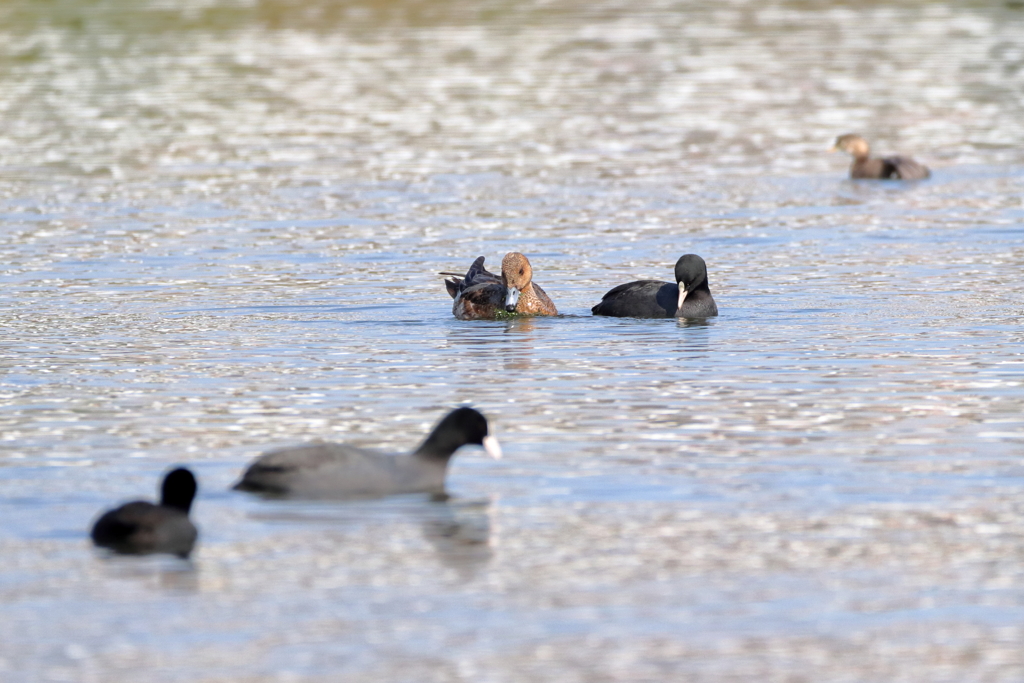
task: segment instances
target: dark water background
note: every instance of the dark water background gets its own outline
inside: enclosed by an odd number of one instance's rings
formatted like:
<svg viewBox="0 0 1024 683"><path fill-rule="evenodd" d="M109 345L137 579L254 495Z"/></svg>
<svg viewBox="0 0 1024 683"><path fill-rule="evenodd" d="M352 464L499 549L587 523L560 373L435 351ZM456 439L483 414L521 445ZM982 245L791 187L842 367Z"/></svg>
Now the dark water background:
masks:
<svg viewBox="0 0 1024 683"><path fill-rule="evenodd" d="M1019 3L591 2L64 1L11 0L0 8L0 681L930 681L1024 680L1024 8ZM466 401L487 413L507 455L497 463L468 448L452 462L447 504L416 496L335 504L261 501L226 490L248 460L266 448L320 438L410 449L446 410ZM104 505L152 493L170 463L188 463L201 479L194 515L203 535L193 561L104 559L88 545L87 526ZM496 266L507 250L523 250L563 316L492 323L454 321L438 270L464 269L480 253ZM677 256L703 254L722 316L704 323L591 318L589 309L611 285L642 277L669 278ZM933 168L933 180L911 185L849 182L846 159L824 153L837 133L864 133L878 151L910 153Z"/></svg>

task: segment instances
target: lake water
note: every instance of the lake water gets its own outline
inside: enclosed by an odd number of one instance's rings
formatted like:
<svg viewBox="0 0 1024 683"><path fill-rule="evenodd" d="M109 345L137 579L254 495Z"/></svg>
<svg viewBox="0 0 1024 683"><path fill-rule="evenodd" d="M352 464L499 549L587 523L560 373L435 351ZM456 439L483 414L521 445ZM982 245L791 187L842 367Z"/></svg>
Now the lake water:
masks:
<svg viewBox="0 0 1024 683"><path fill-rule="evenodd" d="M61 2L10 0L0 10L0 680L33 681L541 681L1024 681L1024 7L1019 3L646 2L233 0ZM498 462L469 447L452 460L446 503L419 496L333 503L273 502L229 491L245 464L264 449L318 438L408 450L448 409L465 402L485 412L506 453ZM202 536L193 560L109 558L91 548L87 528L105 506L155 493L161 473L178 462L194 468L202 487L193 512ZM455 321L438 270L463 270L481 253L494 268L508 250L524 251L562 316L499 322ZM705 322L592 318L588 310L611 286L637 278L670 279L674 260L688 251L704 256L721 315ZM934 169L931 181L906 185L848 181L848 158L824 153L838 133L862 132L878 151L911 154Z"/></svg>

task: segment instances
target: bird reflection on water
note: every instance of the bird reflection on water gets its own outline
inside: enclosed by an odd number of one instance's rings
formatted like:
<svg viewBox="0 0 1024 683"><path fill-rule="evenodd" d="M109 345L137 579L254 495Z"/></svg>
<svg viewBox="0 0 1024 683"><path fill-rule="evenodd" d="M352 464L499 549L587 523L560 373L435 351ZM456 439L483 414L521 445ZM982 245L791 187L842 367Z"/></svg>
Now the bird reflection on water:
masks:
<svg viewBox="0 0 1024 683"><path fill-rule="evenodd" d="M492 559L498 539L492 519L495 509L492 499L462 500L446 496L435 497L432 513L424 518L422 524L423 537L436 549L438 558L446 567L456 570L461 580L469 580Z"/></svg>
<svg viewBox="0 0 1024 683"><path fill-rule="evenodd" d="M148 557L128 556L111 556L100 564L104 573L114 580L129 580L151 588L188 593L198 593L200 589L200 570L196 558L181 559L165 555L153 555Z"/></svg>
<svg viewBox="0 0 1024 683"><path fill-rule="evenodd" d="M449 346L459 350L458 358L460 362L472 362L470 366L462 369L463 372L491 373L498 365L506 371L526 371L532 368L534 346L537 342L537 318L530 316L519 316L502 321L488 322L477 321L470 325L452 325L448 332Z"/></svg>
<svg viewBox="0 0 1024 683"><path fill-rule="evenodd" d="M367 498L333 502L275 501L273 506L263 505L246 516L252 521L271 524L275 529L285 525L289 530L286 534L300 536L312 533L330 544L352 545L362 525L386 522L390 528L400 527L411 521L419 523L422 536L430 545L441 564L456 571L462 580L467 580L490 561L498 540L492 520L495 510L495 501L490 498L461 498L444 493L394 496L387 499Z"/></svg>
<svg viewBox="0 0 1024 683"><path fill-rule="evenodd" d="M717 319L707 318L690 319L684 318L675 319L677 327L681 329L676 342L681 354L680 359L692 361L708 357L710 345L711 328L719 322Z"/></svg>

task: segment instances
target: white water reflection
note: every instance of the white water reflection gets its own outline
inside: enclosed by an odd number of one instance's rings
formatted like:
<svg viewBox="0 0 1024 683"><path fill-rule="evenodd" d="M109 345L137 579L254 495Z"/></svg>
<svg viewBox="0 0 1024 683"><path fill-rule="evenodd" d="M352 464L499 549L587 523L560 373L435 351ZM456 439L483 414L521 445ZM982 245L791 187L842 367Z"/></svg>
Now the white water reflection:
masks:
<svg viewBox="0 0 1024 683"><path fill-rule="evenodd" d="M1017 680L1023 675L1019 546L1024 443L1024 268L1020 8L1003 5L810 3L618 4L195 2L176 7L115 1L90 5L7 2L0 10L0 519L0 678L25 681L209 680L750 680ZM497 463L468 448L451 462L448 502L416 497L327 505L263 500L227 491L247 461L261 451L318 437L397 449L413 448L443 412L466 401L488 414L507 455ZM172 462L189 462L201 479L195 515L203 536L192 564L105 559L86 543L91 518L118 500L153 496L158 475ZM454 321L439 272L513 250L526 252L563 316L495 323ZM702 254L722 316L703 323L592 318L588 310L610 286L638 278L666 278L682 252ZM823 153L836 134L858 130L880 151L909 152L936 171L932 180L910 186L847 181L848 160Z"/></svg>

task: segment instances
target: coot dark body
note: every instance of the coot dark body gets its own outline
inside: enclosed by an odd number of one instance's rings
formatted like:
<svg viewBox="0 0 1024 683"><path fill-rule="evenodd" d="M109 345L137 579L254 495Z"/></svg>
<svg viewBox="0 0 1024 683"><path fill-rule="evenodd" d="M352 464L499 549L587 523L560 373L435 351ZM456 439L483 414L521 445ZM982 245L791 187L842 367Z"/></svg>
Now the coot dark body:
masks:
<svg viewBox="0 0 1024 683"><path fill-rule="evenodd" d="M706 265L702 258L694 254L686 254L678 260L675 267L676 283L652 280L644 280L627 283L613 288L603 296L602 301L592 308L592 314L619 317L662 318L672 317L691 318L703 318L718 315L718 310L708 284Z"/></svg>

